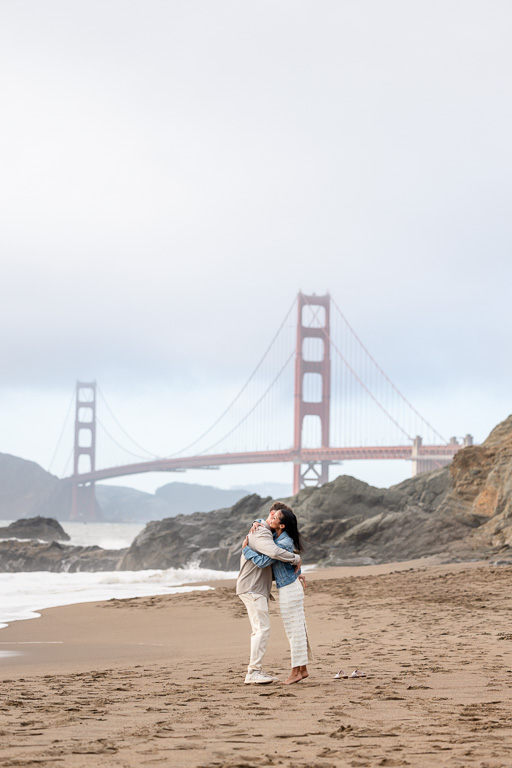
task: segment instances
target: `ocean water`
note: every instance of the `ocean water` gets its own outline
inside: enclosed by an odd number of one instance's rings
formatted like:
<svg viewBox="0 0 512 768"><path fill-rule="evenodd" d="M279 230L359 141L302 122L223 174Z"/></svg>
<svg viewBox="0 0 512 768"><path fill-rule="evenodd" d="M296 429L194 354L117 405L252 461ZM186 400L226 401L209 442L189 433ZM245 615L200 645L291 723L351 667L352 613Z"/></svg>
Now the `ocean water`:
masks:
<svg viewBox="0 0 512 768"><path fill-rule="evenodd" d="M187 567L162 570L126 571L86 573L61 573L37 572L0 573L0 629L13 621L37 618L41 609L78 603L108 600L114 598L126 598L211 589L206 586L191 586L196 582L236 578L238 572L227 572L204 569L194 565ZM70 545L98 545L104 548L119 549L127 547L144 526L143 524L121 524L111 523L91 524L63 522L62 527L71 537ZM0 525L7 525L10 521L0 521Z"/></svg>
<svg viewBox="0 0 512 768"><path fill-rule="evenodd" d="M223 572L193 567L179 569L82 573L60 573L40 572L0 573L0 629L13 621L30 619L39 617L38 611L46 608L86 602L103 601L113 598L127 598L211 589L206 586L187 586L196 582L236 578L238 572Z"/></svg>

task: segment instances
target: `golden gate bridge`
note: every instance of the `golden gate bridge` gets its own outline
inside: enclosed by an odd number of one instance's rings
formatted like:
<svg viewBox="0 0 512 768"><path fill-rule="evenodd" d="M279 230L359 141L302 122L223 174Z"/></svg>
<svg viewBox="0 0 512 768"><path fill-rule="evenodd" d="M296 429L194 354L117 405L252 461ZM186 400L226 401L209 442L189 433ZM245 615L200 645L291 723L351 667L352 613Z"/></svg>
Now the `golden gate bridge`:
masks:
<svg viewBox="0 0 512 768"><path fill-rule="evenodd" d="M460 448L472 443L472 436L445 439L408 400L386 374L365 346L329 293L322 296L299 293L257 365L241 389L211 425L192 442L173 455L160 457L147 451L129 435L115 417L103 396L105 405L121 430L138 452L121 447L139 461L101 468L96 466L98 429L120 446L98 419L97 394L102 394L95 382L78 381L76 385L73 460L73 472L66 480L72 487L71 519L96 519L95 483L103 480L144 473L216 468L225 465L265 463L289 463L293 465L293 494L308 486L317 486L329 481L329 465L352 460L399 459L412 461L412 474L447 465ZM296 323L291 322L295 311Z"/></svg>

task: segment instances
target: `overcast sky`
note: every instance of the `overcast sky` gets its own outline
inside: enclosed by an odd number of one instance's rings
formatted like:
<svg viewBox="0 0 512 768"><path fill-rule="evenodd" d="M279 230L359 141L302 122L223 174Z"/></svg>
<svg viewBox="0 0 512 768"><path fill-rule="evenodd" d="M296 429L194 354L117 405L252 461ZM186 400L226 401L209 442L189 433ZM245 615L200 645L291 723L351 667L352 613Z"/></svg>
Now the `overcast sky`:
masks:
<svg viewBox="0 0 512 768"><path fill-rule="evenodd" d="M166 455L178 450L213 421L248 377L299 290L331 294L390 377L443 435L473 433L478 441L511 412L511 254L512 102L510 98L512 10L509 0L387 0L259 1L2 0L0 7L0 259L1 384L0 399L0 450L50 466L77 378L97 380L125 430L149 450ZM176 479L223 485L289 479L291 467L264 466L182 474ZM409 465L379 465L336 468L385 485L408 475ZM70 424L52 471L60 474L72 444ZM176 478L171 475L131 479L132 485L149 489Z"/></svg>

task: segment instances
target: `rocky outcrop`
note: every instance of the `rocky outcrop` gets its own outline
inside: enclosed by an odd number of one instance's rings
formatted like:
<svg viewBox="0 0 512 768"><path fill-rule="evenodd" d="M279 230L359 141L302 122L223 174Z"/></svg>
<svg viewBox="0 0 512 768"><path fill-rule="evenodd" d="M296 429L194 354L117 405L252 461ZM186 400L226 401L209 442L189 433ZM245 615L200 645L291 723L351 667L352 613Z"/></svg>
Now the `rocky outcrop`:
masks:
<svg viewBox="0 0 512 768"><path fill-rule="evenodd" d="M238 568L240 556L240 544L251 520L264 515L270 501L255 494L246 497L230 508L208 513L196 513L189 515L180 515L166 520L150 522L136 538L123 557L118 567L123 570L153 569L181 567L197 561L203 568L221 570L232 570Z"/></svg>
<svg viewBox="0 0 512 768"><path fill-rule="evenodd" d="M377 489L348 476L342 476L320 489L306 491L306 497L301 497L304 492L290 502L302 524L302 529L309 543L304 562L319 562L325 565L344 565L362 563L376 563L417 558L437 554L446 554L453 542L464 538L479 521L476 517L454 517L442 511L442 504L452 485L447 468L413 478L388 489Z"/></svg>
<svg viewBox="0 0 512 768"><path fill-rule="evenodd" d="M466 516L477 515L484 522L463 545L479 551L486 551L490 554L512 556L512 415L497 426L480 446L472 446L464 449L457 453L451 466L453 488L446 498L444 508L453 515Z"/></svg>
<svg viewBox="0 0 512 768"><path fill-rule="evenodd" d="M482 519L476 515L455 516L441 510L442 504L451 488L450 471L444 469L406 481L390 489L379 489L348 476L342 476L320 488L305 489L288 501L297 514L307 545L303 562L329 565L359 564L402 560L447 552L452 543L465 537ZM267 517L270 500L254 495L243 499L231 509L177 517L149 524L128 549L120 563L122 569L182 567L194 561L207 568L236 570L239 565L241 543L252 521L258 517Z"/></svg>
<svg viewBox="0 0 512 768"><path fill-rule="evenodd" d="M505 518L512 518L512 415L497 426L481 445L468 447L458 452L455 456L451 466L453 489L446 500L446 505L455 511L466 513L474 513L489 518L501 515Z"/></svg>
<svg viewBox="0 0 512 768"><path fill-rule="evenodd" d="M43 541L69 541L70 537L56 520L39 516L32 518L24 519L16 521L5 527L0 527L0 539L12 538L23 539L35 539Z"/></svg>
<svg viewBox="0 0 512 768"><path fill-rule="evenodd" d="M125 550L105 550L95 546L85 547L64 545L55 541L48 543L32 541L0 541L0 572L16 572L23 571L27 572L46 571L56 572L109 571L115 570Z"/></svg>
<svg viewBox="0 0 512 768"><path fill-rule="evenodd" d="M419 507L428 511L432 512L438 509L452 489L452 483L449 466L442 469L427 473L421 473L394 486L389 489L407 496L410 505Z"/></svg>

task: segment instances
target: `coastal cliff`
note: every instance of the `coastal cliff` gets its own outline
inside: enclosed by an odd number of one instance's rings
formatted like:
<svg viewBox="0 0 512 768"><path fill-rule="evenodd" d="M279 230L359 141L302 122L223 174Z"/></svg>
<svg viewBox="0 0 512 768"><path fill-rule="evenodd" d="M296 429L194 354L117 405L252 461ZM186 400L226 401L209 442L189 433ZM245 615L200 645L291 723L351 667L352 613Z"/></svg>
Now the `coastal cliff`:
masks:
<svg viewBox="0 0 512 768"><path fill-rule="evenodd" d="M483 523L472 533L466 544L476 550L489 550L500 556L512 556L512 415L497 426L480 446L475 446L464 449L456 455L450 468L453 488L446 498L446 509L453 514L466 515L477 515L483 519Z"/></svg>

